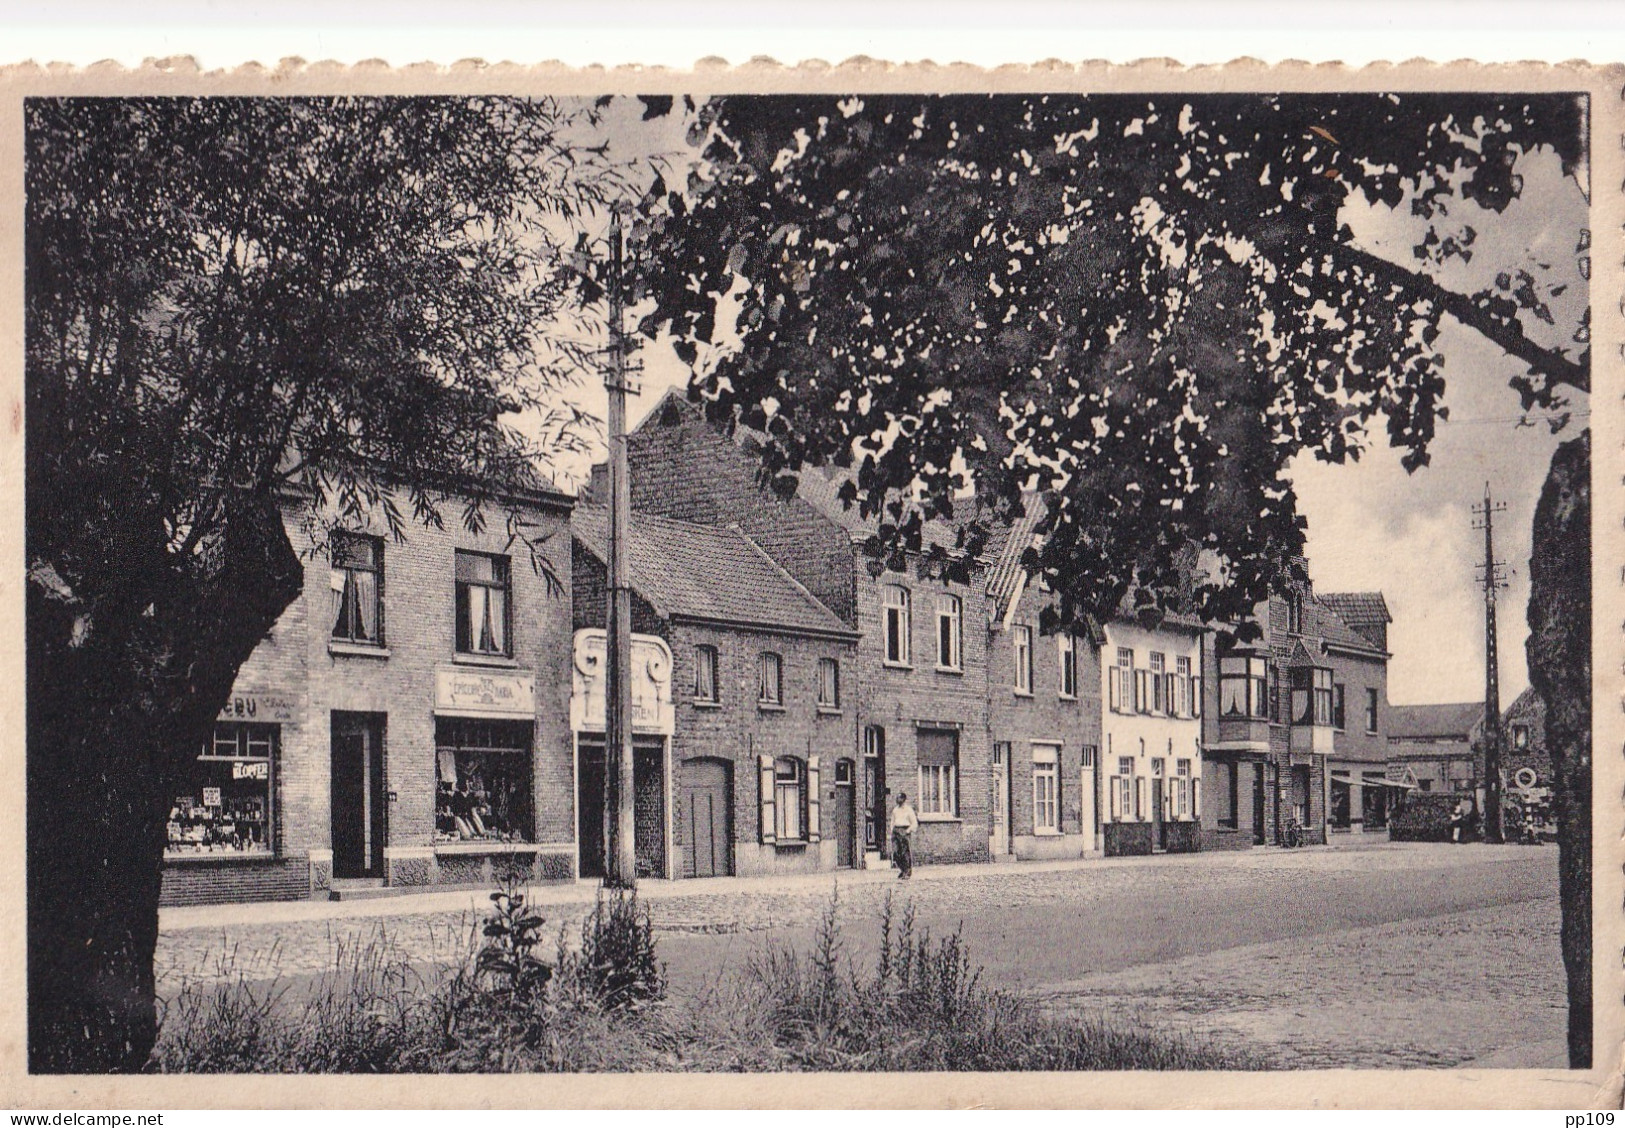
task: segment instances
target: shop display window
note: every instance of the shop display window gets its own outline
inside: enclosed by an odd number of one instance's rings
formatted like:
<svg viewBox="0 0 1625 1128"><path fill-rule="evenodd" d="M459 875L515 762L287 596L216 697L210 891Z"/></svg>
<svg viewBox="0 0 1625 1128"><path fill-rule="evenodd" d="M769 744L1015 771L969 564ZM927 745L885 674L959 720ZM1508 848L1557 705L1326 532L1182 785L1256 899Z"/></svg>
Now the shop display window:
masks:
<svg viewBox="0 0 1625 1128"><path fill-rule="evenodd" d="M534 834L533 804L532 723L451 718L439 718L436 723L437 769L436 842L531 842Z"/></svg>
<svg viewBox="0 0 1625 1128"><path fill-rule="evenodd" d="M270 855L273 849L272 775L279 741L279 726L272 724L220 723L187 772L184 783L176 791L167 822L166 857Z"/></svg>

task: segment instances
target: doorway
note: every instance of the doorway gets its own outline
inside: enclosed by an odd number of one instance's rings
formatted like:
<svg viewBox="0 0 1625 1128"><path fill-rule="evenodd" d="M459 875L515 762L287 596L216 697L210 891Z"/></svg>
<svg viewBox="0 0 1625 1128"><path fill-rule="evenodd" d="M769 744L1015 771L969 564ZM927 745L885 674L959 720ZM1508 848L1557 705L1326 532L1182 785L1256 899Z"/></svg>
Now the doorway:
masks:
<svg viewBox="0 0 1625 1128"><path fill-rule="evenodd" d="M637 737L633 746L634 784L634 840L636 877L666 877L666 845L665 740ZM581 878L602 878L606 870L604 850L605 748L601 734L580 737L577 758L578 848Z"/></svg>
<svg viewBox="0 0 1625 1128"><path fill-rule="evenodd" d="M994 742L992 752L992 770L994 790L993 824L990 842L990 851L996 857L1008 854L1011 850L1010 825L1010 744L1006 742Z"/></svg>
<svg viewBox="0 0 1625 1128"><path fill-rule="evenodd" d="M1165 827L1166 771L1166 759L1161 757L1154 757L1151 761L1152 778L1151 787L1151 811L1154 849L1166 849Z"/></svg>
<svg viewBox="0 0 1625 1128"><path fill-rule="evenodd" d="M682 763L678 814L688 845L684 868L685 876L692 878L730 875L733 871L731 844L732 780L732 764L719 759L699 758Z"/></svg>
<svg viewBox="0 0 1625 1128"><path fill-rule="evenodd" d="M1097 820L1096 747L1091 744L1082 747L1080 786L1080 830L1086 839L1086 849L1094 849L1095 836L1098 832Z"/></svg>
<svg viewBox="0 0 1625 1128"><path fill-rule="evenodd" d="M1263 762L1255 762L1253 766L1254 771L1253 792L1253 837L1255 846L1266 844L1266 801L1265 766Z"/></svg>
<svg viewBox="0 0 1625 1128"><path fill-rule="evenodd" d="M331 717L331 844L333 852L333 876L343 879L383 877L386 832L383 749L384 717L377 714L334 712Z"/></svg>
<svg viewBox="0 0 1625 1128"><path fill-rule="evenodd" d="M889 845L887 831L887 801L885 767L885 730L879 726L867 726L864 731L864 847L866 851L878 853L883 859L889 857Z"/></svg>
<svg viewBox="0 0 1625 1128"><path fill-rule="evenodd" d="M850 868L856 864L857 851L856 832L856 808L855 765L851 758L839 758L835 765L835 793L834 826L837 848L837 867Z"/></svg>

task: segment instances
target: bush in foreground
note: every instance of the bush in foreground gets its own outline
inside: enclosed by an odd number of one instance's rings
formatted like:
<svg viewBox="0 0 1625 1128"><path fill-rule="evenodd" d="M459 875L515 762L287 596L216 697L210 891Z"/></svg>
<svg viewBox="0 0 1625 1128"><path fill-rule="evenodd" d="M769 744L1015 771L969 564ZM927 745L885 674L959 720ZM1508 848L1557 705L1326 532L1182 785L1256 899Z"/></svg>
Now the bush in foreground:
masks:
<svg viewBox="0 0 1625 1128"><path fill-rule="evenodd" d="M668 999L649 910L633 897L600 897L573 947L561 928L552 963L534 955L543 922L514 890L503 889L477 947L472 937L459 958L424 971L406 960L381 930L365 945L340 946L332 969L301 999L282 980L263 987L240 975L212 987L187 986L170 1005L151 1067L162 1072L292 1072L847 1071L1225 1069L1259 1068L1262 1063L1177 1033L1134 1028L1098 1018L1048 1012L1028 997L985 987L957 932L939 940L916 928L912 905L897 914L889 894L878 919L880 945L871 967L849 959L832 897L810 952L775 944L746 967L693 998Z"/></svg>

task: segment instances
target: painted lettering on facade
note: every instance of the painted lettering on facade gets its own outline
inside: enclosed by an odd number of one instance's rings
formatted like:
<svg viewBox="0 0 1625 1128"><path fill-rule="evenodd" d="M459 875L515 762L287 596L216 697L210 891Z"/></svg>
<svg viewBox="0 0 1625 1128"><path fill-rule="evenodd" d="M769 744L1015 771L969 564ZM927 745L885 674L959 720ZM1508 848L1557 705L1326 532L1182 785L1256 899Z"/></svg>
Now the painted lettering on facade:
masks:
<svg viewBox="0 0 1625 1128"><path fill-rule="evenodd" d="M634 732L670 735L675 727L671 694L671 654L664 640L652 636L634 635L632 639L631 672L631 724ZM603 630L586 629L575 632L573 649L571 710L571 726L577 731L602 732L605 727L605 662L606 636Z"/></svg>

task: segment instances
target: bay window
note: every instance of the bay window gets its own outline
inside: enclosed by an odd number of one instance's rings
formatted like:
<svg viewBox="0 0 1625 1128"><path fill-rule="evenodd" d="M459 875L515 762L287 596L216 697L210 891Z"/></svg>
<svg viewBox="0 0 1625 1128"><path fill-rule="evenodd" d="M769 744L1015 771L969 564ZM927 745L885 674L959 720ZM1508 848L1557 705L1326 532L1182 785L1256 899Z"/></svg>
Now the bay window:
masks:
<svg viewBox="0 0 1625 1128"><path fill-rule="evenodd" d="M1334 717L1334 688L1331 669L1304 666L1291 668L1291 724L1331 727Z"/></svg>
<svg viewBox="0 0 1625 1128"><path fill-rule="evenodd" d="M1266 659L1262 656L1241 653L1219 656L1220 700L1220 719L1264 719L1266 715Z"/></svg>

